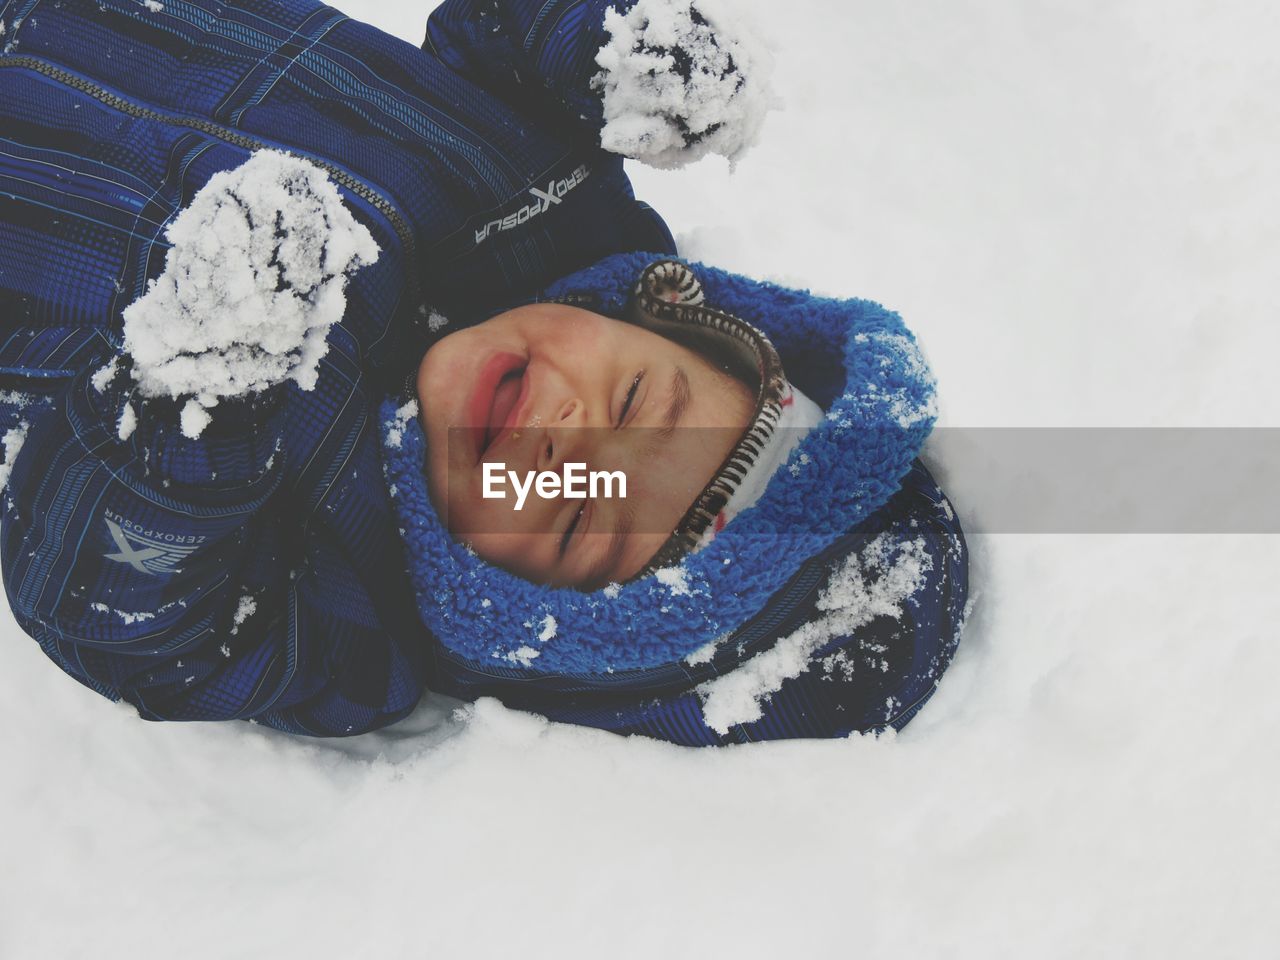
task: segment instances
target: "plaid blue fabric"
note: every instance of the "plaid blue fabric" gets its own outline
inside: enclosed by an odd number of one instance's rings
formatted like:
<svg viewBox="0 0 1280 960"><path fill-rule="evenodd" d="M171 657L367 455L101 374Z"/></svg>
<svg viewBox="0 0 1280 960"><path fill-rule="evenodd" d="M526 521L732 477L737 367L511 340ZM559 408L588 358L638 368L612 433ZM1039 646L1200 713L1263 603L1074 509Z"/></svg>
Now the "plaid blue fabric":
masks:
<svg viewBox="0 0 1280 960"><path fill-rule="evenodd" d="M354 735L408 714L432 675L431 642L418 618L383 477L375 428L376 405L416 363L425 346L424 318L434 309L462 324L607 254L634 249L675 250L669 231L651 209L635 200L619 158L603 153L542 78L527 70L532 97L515 77L522 59L552 63L566 91L585 91L604 3L505 3L502 37L521 36L516 47L469 50L475 37L491 38L488 5L449 2L434 13L432 35L445 50L423 52L311 0L168 0L156 12L133 0L4 0L0 8L0 427L26 426L27 438L10 477L0 531L5 588L17 621L66 672L105 696L128 700L148 719L201 720L251 717L282 730L318 735ZM116 386L99 393L89 378L121 348L121 312L164 267L164 228L215 172L238 166L263 145L288 150L326 165L384 253L351 284L347 316L332 332L315 391L289 390L223 411L198 443L183 438L159 403L124 442L115 427L126 398Z"/></svg>

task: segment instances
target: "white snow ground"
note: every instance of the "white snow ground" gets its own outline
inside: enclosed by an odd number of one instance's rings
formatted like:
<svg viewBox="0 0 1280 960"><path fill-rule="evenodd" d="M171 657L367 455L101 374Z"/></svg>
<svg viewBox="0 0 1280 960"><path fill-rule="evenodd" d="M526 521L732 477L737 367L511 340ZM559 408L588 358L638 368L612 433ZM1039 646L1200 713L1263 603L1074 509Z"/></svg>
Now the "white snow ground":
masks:
<svg viewBox="0 0 1280 960"><path fill-rule="evenodd" d="M3 643L0 957L626 957L1271 958L1280 934L1274 898L1280 876L1278 642L1280 537L1002 536L974 538L979 604L957 661L930 707L897 740L788 743L699 752L554 725L485 702L459 719L430 699L406 725L352 742L322 745L245 726L149 726L64 678L10 622ZM776 86L788 103L731 179L715 157L678 174L636 170L637 190L667 215L690 253L741 271L892 304L918 329L938 375L946 425L1280 425L1274 370L1280 249L1280 60L1274 56L1280 8L1260 0L916 0L808 0L783 6L751 0L772 26L778 48ZM361 0L346 8L416 42L428 4Z"/></svg>

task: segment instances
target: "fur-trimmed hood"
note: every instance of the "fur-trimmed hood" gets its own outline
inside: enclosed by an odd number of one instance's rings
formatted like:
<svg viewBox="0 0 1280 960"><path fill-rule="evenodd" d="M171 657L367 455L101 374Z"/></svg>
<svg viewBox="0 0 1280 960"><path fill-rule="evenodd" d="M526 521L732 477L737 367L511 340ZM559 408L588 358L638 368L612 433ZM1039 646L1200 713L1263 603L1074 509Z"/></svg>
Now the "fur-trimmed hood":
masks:
<svg viewBox="0 0 1280 960"><path fill-rule="evenodd" d="M535 585L482 561L448 534L429 501L424 471L425 441L414 410L388 398L381 415L387 480L401 524L409 568L423 622L443 645L464 659L541 673L599 674L656 667L685 658L755 616L801 565L883 506L896 491L936 419L934 382L915 340L897 315L870 301L823 298L694 263L709 306L749 321L770 337L792 382L827 410L825 419L799 442L752 507L742 512L705 548L638 580L590 593ZM573 297L580 305L622 318L639 275L657 255L638 253L610 257L547 288L545 299Z"/></svg>

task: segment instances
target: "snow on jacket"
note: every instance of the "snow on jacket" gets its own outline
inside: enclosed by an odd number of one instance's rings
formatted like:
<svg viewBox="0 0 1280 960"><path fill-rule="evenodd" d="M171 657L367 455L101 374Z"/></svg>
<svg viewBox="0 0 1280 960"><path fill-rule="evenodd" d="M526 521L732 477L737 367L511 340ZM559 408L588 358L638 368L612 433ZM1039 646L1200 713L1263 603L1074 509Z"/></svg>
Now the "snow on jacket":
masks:
<svg viewBox="0 0 1280 960"><path fill-rule="evenodd" d="M131 702L145 719L251 719L298 734L347 735L383 726L409 713L427 686L467 696L489 693L566 720L697 743L775 736L823 735L904 723L932 689L954 643L964 596L963 546L939 492L918 466L888 507L805 562L783 590L696 671L685 661L657 666L604 698L569 672L524 687L458 660L425 629L383 473L378 406L415 366L431 336L522 300L611 253L675 250L669 231L652 210L634 199L620 159L599 145L658 143L653 161L666 163L679 145L732 152L741 145L691 116L637 110L646 71L620 63L612 100L592 82L607 35L604 0L449 0L432 15L423 52L314 2L175 0L148 6L132 0L7 0L0 4L0 422L8 482L0 531L5 589L18 622L62 669L102 695ZM350 280L345 316L330 331L313 390L290 384L246 400L222 402L204 433L194 440L160 399L134 409L126 380L107 372L124 345L122 313L166 267L166 227L216 173L240 167L263 147L283 150L323 167L381 253ZM822 660L783 690L690 688L672 675L707 682L726 669L736 685L761 672L731 670L741 656L766 654L832 603L831 590L888 561L890 547L924 524L930 571L897 619L889 615L823 642ZM856 657L875 658L889 694L858 679L859 704L876 703L851 722L846 698L812 699L849 674ZM638 38L632 53L664 56L660 41ZM890 651L887 637L907 629L914 640ZM770 711L752 726L753 702Z"/></svg>

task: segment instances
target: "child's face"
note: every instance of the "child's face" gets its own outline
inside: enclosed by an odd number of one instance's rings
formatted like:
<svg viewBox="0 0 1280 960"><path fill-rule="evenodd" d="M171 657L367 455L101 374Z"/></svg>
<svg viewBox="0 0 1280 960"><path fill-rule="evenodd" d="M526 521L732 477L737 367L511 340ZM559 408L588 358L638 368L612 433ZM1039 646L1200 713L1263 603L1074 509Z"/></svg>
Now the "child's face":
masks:
<svg viewBox="0 0 1280 960"><path fill-rule="evenodd" d="M743 384L710 366L699 354L642 328L575 307L533 303L444 337L425 354L418 371L417 388L427 445L427 482L434 504L450 530L485 560L533 581L588 589L626 580L640 572L666 540L740 438L754 412L754 398ZM599 497L592 499L541 498L532 489L518 512L511 482L505 484L506 499L483 498L486 463L503 463L523 479L528 471L561 471L564 462L585 463L587 471L623 471L626 477L627 499Z"/></svg>

